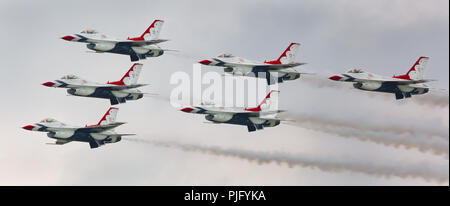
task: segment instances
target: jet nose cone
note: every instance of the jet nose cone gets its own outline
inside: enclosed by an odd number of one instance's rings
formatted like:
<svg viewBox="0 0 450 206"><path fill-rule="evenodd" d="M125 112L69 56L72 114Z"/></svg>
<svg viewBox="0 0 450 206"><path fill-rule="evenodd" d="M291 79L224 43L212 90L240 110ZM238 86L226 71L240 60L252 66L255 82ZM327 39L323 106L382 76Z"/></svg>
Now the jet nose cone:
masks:
<svg viewBox="0 0 450 206"><path fill-rule="evenodd" d="M28 125L21 127L26 130L30 130L30 131L34 129L35 127L31 125Z"/></svg>
<svg viewBox="0 0 450 206"><path fill-rule="evenodd" d="M338 81L343 78L337 75L335 75L328 78L335 81Z"/></svg>
<svg viewBox="0 0 450 206"><path fill-rule="evenodd" d="M203 60L198 63L205 65L208 65L212 63L212 61L208 60Z"/></svg>
<svg viewBox="0 0 450 206"><path fill-rule="evenodd" d="M41 85L43 85L49 87L51 87L55 85L55 83L51 82L46 82Z"/></svg>
<svg viewBox="0 0 450 206"><path fill-rule="evenodd" d="M187 107L180 110L180 111L188 113L192 112L194 109Z"/></svg>
<svg viewBox="0 0 450 206"><path fill-rule="evenodd" d="M68 35L67 36L61 37L61 39L69 41L73 41L71 40L75 39L75 37Z"/></svg>

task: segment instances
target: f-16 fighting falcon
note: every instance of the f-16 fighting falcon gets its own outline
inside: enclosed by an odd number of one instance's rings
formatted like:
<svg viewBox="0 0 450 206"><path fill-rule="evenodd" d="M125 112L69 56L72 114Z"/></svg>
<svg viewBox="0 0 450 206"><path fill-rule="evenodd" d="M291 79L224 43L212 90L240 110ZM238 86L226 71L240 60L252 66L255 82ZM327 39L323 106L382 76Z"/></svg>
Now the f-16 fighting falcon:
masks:
<svg viewBox="0 0 450 206"><path fill-rule="evenodd" d="M67 91L68 94L76 96L89 97L109 99L112 106L120 103L124 103L128 100L136 100L141 98L145 95L141 91L135 88L141 87L147 84L136 84L143 65L138 63L135 63L122 78L121 80L112 82L108 82L104 84L97 83L84 80L74 75L64 75L61 79L47 82L41 84L48 87L63 88L68 88Z"/></svg>
<svg viewBox="0 0 450 206"><path fill-rule="evenodd" d="M352 82L356 82L352 85L356 88L361 90L381 92L388 93L394 93L397 100L405 98L409 98L413 95L426 94L429 90L429 86L422 84L434 80L429 80L423 79L423 74L426 65L430 57L420 57L412 67L406 74L402 75L395 75L391 78L378 75L366 72L360 69L351 69L346 73L339 75L335 75L328 78L335 81Z"/></svg>
<svg viewBox="0 0 450 206"><path fill-rule="evenodd" d="M116 116L117 116L118 108L111 107L101 119L98 124L92 125L87 125L83 127L67 125L63 123L51 118L47 118L38 123L33 124L22 127L24 129L32 131L36 131L47 132L48 137L56 139L55 145L62 145L74 141L84 142L88 142L91 149L104 145L107 143L112 143L119 142L122 136L129 136L135 134L119 134L114 132L112 129L125 123L121 122L115 122Z"/></svg>
<svg viewBox="0 0 450 206"><path fill-rule="evenodd" d="M225 53L221 54L215 58L200 61L201 64L210 66L214 66L225 67L224 72L239 76L250 76L260 78L266 78L268 84L270 85L275 83L276 80L279 84L287 80L294 80L299 78L302 73L301 73L292 68L307 63L300 63L294 62L300 43L291 43L288 47L277 60L269 61L264 61L264 63L260 63L235 56L229 53Z"/></svg>
<svg viewBox="0 0 450 206"><path fill-rule="evenodd" d="M271 90L267 95L263 101L255 108L233 109L227 109L215 107L214 106L208 107L201 107L193 106L182 108L181 111L188 113L202 114L206 114L205 118L209 121L216 123L221 123L239 125L243 125L247 126L249 133L257 130L261 130L265 127L274 127L280 124L281 120L276 117L277 114L284 111L276 109L277 105L271 103L270 99L273 92L278 92L280 91ZM276 103L274 100L272 103Z"/></svg>
<svg viewBox="0 0 450 206"><path fill-rule="evenodd" d="M164 21L160 20L155 20L145 31L141 36L132 38L128 37L127 40L123 40L115 39L91 29L84 30L79 34L68 35L61 38L68 41L87 43L87 48L93 50L98 53L105 53L103 52L120 54L129 55L132 61L137 61L141 59L146 59L146 57L154 57L161 56L165 50L156 45L156 44L167 41L169 40L159 39L159 35L163 25Z"/></svg>

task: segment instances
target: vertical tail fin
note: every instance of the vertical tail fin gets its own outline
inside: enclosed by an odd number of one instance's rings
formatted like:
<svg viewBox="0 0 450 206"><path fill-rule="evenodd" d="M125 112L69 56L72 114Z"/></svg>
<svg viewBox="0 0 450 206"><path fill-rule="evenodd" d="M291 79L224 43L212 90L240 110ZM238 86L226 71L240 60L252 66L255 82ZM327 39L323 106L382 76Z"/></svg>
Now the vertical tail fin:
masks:
<svg viewBox="0 0 450 206"><path fill-rule="evenodd" d="M429 57L425 57L423 56L421 57L420 57L406 74L402 75L394 76L393 78L403 79L408 80L419 80L423 79L423 74L427 63L429 59Z"/></svg>
<svg viewBox="0 0 450 206"><path fill-rule="evenodd" d="M118 112L119 108L110 107L108 110L100 120L98 123L99 124L91 125L87 125L84 127L88 127L104 125L112 123L114 123Z"/></svg>
<svg viewBox="0 0 450 206"><path fill-rule="evenodd" d="M128 38L128 40L139 41L149 40L158 39L160 32L164 23L164 21L162 20L155 20L144 32L140 37L130 38Z"/></svg>
<svg viewBox="0 0 450 206"><path fill-rule="evenodd" d="M103 125L113 123L115 122L116 118L119 108L117 108L111 107L105 114L101 119L97 125Z"/></svg>
<svg viewBox="0 0 450 206"><path fill-rule="evenodd" d="M294 62L294 61L300 45L299 43L291 43L288 47L281 55L277 60L271 61L265 61L266 64L286 64Z"/></svg>
<svg viewBox="0 0 450 206"><path fill-rule="evenodd" d="M108 82L108 84L119 85L119 86L130 85L136 84L138 80L140 73L142 69L143 64L138 63L134 63L128 71L122 78L121 80L113 82Z"/></svg>
<svg viewBox="0 0 450 206"><path fill-rule="evenodd" d="M271 90L257 107L253 108L246 108L245 111L259 112L263 110L271 110L278 106L279 105L273 104L277 102L276 101L270 100L273 94L271 93L277 92L281 92L276 90ZM276 96L275 98L272 99L276 99Z"/></svg>

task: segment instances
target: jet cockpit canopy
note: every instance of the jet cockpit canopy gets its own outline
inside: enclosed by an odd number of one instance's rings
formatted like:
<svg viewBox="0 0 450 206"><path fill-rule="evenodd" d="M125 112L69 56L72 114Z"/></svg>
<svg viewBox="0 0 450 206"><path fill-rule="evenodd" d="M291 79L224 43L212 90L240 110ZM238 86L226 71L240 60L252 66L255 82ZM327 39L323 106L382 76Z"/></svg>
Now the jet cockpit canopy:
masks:
<svg viewBox="0 0 450 206"><path fill-rule="evenodd" d="M361 69L357 68L353 68L351 69L346 73L364 73L365 71Z"/></svg>
<svg viewBox="0 0 450 206"><path fill-rule="evenodd" d="M69 75L65 75L60 79L78 79L80 78L72 74L67 74Z"/></svg>
<svg viewBox="0 0 450 206"><path fill-rule="evenodd" d="M58 121L52 118L46 118L42 120L41 119L40 123L49 123L56 122Z"/></svg>
<svg viewBox="0 0 450 206"><path fill-rule="evenodd" d="M233 54L229 53L223 53L217 56L220 58L230 58L235 57Z"/></svg>
<svg viewBox="0 0 450 206"><path fill-rule="evenodd" d="M80 32L83 34L94 34L98 33L96 30L92 29L86 29Z"/></svg>

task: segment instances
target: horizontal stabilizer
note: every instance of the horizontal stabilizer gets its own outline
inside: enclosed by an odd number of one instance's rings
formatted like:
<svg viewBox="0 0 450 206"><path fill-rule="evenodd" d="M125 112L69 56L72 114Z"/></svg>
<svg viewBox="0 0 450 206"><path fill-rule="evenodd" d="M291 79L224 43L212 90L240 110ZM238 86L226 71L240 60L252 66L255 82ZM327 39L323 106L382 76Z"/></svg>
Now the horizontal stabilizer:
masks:
<svg viewBox="0 0 450 206"><path fill-rule="evenodd" d="M407 86L420 89L428 89L430 88L426 85L422 84L411 84Z"/></svg>
<svg viewBox="0 0 450 206"><path fill-rule="evenodd" d="M176 52L180 52L180 50L168 49L163 49L163 51Z"/></svg>
<svg viewBox="0 0 450 206"><path fill-rule="evenodd" d="M134 136L137 134L112 134L114 135L109 135L112 136Z"/></svg>
<svg viewBox="0 0 450 206"><path fill-rule="evenodd" d="M100 125L90 126L82 128L79 129L79 131L91 133L96 133L101 132L115 128L123 124L125 124L125 122L116 122L107 124Z"/></svg>

